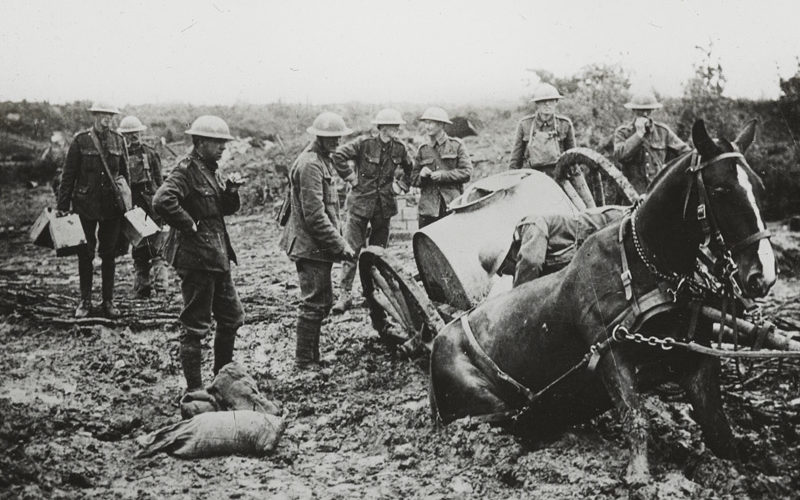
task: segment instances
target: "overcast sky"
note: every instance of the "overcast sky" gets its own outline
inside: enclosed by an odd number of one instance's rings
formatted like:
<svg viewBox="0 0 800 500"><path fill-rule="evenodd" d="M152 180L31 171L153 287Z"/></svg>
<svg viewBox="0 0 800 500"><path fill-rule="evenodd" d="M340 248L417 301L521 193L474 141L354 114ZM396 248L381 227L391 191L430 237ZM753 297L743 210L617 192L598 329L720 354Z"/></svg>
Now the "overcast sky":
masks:
<svg viewBox="0 0 800 500"><path fill-rule="evenodd" d="M794 75L800 53L800 1L664 1L506 0L476 1L396 0L391 2L346 0L259 1L205 0L182 1L0 0L0 100L48 100L56 103L81 99L104 99L120 105L153 102L180 101L200 104L265 103L273 101L323 103L351 101L376 102L464 103L484 101L517 101L532 89L527 86L534 75L525 68L544 68L560 76L568 76L590 63L619 64L628 71L635 87L650 87L665 95L679 95L701 53L694 47L711 43L728 79L727 94L733 97L774 98L779 95L778 78Z"/></svg>

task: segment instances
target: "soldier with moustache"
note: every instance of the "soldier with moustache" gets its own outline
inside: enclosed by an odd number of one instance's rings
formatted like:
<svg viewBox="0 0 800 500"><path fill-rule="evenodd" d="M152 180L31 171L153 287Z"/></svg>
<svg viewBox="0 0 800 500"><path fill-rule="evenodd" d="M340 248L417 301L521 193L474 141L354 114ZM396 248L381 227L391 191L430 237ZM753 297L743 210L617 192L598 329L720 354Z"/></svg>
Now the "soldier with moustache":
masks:
<svg viewBox="0 0 800 500"><path fill-rule="evenodd" d="M342 117L332 112L322 112L307 130L315 139L298 157L291 168L289 189L290 207L280 242L281 247L295 264L298 275L301 302L299 306L296 329L295 367L300 370L315 370L322 366L319 343L322 321L329 314L333 301L331 270L334 262L355 260L355 252L339 231L339 209L338 194L333 182L335 171L332 157L342 137L353 132L346 125Z"/></svg>
<svg viewBox="0 0 800 500"><path fill-rule="evenodd" d="M188 393L203 388L201 342L210 332L213 318L215 323L213 375L232 360L237 331L244 321L244 311L232 278L230 261L237 263L223 216L232 215L240 209L239 187L243 182L238 173L222 178L218 163L225 149L226 141L233 140L226 122L217 116L206 115L197 118L186 133L192 137L193 147L189 154L182 158L156 192L153 201L154 210L171 227L164 251L165 258L175 269L180 278L184 307L179 317L183 330L180 340L180 356Z"/></svg>

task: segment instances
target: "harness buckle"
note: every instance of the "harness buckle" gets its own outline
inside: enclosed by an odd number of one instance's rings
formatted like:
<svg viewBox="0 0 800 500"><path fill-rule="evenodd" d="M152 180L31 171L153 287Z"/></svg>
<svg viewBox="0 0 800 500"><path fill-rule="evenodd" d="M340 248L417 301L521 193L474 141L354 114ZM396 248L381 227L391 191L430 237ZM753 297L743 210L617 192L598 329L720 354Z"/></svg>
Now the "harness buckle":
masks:
<svg viewBox="0 0 800 500"><path fill-rule="evenodd" d="M626 270L620 274L620 277L624 288L626 300L630 300L633 296L632 287L632 278L630 270Z"/></svg>
<svg viewBox="0 0 800 500"><path fill-rule="evenodd" d="M699 203L697 207L697 220L700 221L705 220L707 215L706 212L706 207L704 203Z"/></svg>

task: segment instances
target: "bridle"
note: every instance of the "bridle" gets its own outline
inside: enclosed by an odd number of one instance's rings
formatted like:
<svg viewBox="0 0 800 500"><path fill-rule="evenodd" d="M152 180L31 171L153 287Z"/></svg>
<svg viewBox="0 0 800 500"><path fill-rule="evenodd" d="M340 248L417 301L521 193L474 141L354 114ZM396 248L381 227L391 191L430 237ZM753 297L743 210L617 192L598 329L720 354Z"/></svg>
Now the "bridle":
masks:
<svg viewBox="0 0 800 500"><path fill-rule="evenodd" d="M717 280L726 287L731 286L736 295L742 296L741 290L735 279L735 274L738 269L732 256L744 247L762 239L769 239L772 233L766 229L758 231L730 245L725 241L711 206L711 201L702 174L705 168L724 160L733 158L748 171L752 171L741 152L737 151L722 153L702 163L698 151L693 151L689 167L685 170L691 177L684 200L683 217L685 222L689 217L689 202L692 192L696 192L698 201L695 213L703 234L703 240L698 247L698 260L707 266ZM654 254L647 250L636 229L636 223L639 205L636 205L631 215L633 239L637 253L650 272L659 278L675 285L689 284L695 279L690 275L681 275L676 272L662 269L657 266ZM697 267L692 271L698 271Z"/></svg>

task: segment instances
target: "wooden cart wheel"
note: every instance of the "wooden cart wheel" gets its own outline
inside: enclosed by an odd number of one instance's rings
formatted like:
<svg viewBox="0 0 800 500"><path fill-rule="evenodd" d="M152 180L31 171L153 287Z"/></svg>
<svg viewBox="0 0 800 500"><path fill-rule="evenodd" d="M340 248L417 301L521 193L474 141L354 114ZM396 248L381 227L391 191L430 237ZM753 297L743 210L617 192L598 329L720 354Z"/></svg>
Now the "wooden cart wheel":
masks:
<svg viewBox="0 0 800 500"><path fill-rule="evenodd" d="M614 164L599 153L588 148L579 147L568 150L559 157L554 173L554 177L577 207L583 209L609 204L633 204L639 194L624 175Z"/></svg>
<svg viewBox="0 0 800 500"><path fill-rule="evenodd" d="M433 339L439 330L444 327L444 323L433 304L418 285L410 280L402 278L396 270L398 266L392 261L383 247L371 246L362 251L359 258L359 269L363 293L370 311L371 323L385 343L399 347L408 354L414 352L420 347L430 348Z"/></svg>

